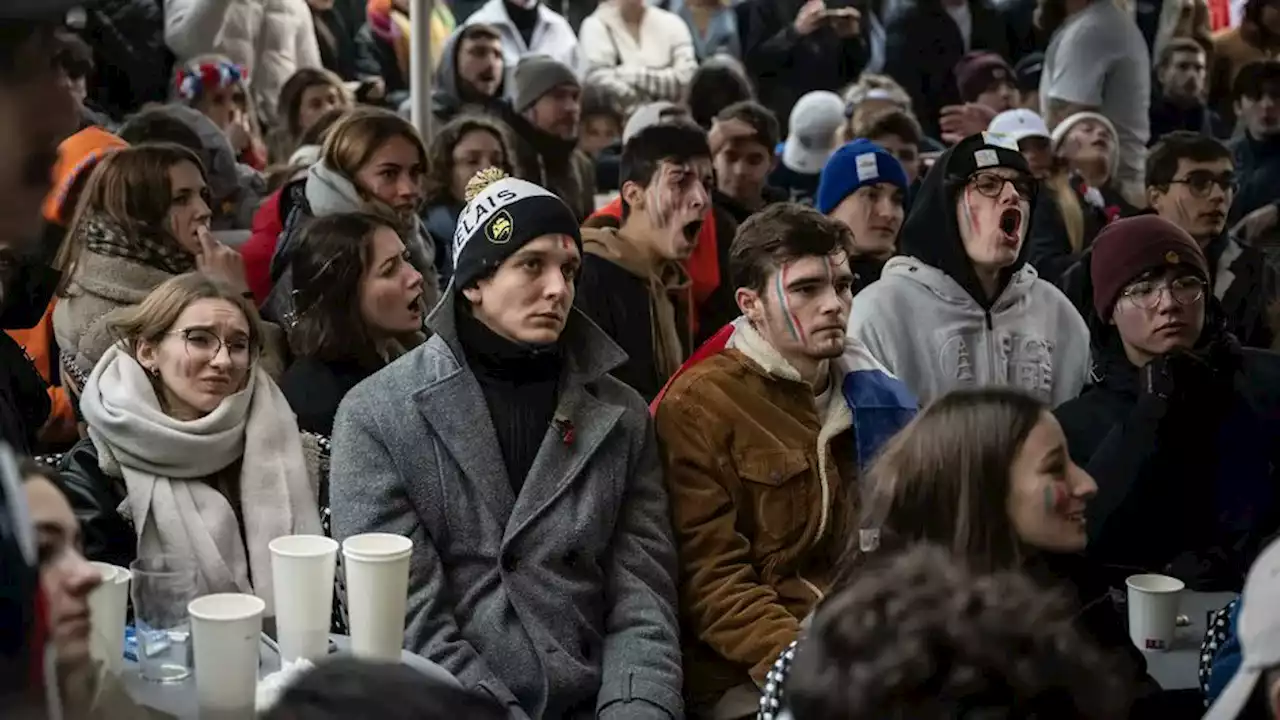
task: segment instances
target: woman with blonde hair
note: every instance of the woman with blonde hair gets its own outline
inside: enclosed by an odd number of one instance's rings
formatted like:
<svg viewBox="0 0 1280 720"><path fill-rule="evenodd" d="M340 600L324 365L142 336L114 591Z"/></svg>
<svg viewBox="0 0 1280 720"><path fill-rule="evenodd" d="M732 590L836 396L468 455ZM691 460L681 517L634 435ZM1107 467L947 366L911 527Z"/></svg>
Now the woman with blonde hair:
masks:
<svg viewBox="0 0 1280 720"><path fill-rule="evenodd" d="M60 471L72 489L73 503L83 530L86 556L124 566L137 556L176 554L195 560L199 594L222 592L255 593L272 605L269 541L284 535L321 533L319 451L307 451L287 400L259 363L264 331L251 302L234 289L197 272L171 278L110 324L116 341L96 366L83 391L81 406L89 435L62 459Z"/></svg>
<svg viewBox="0 0 1280 720"><path fill-rule="evenodd" d="M306 178L287 185L281 193L292 207L271 262L272 289L262 308L266 318L290 325L294 316L290 263L304 223L311 218L351 212L368 212L382 217L398 229L412 264L424 277L424 302L432 308L440 293L434 246L428 238L419 216L423 195L423 178L428 167L427 150L418 132L408 121L387 110L362 106L347 113L329 130L319 162L310 168Z"/></svg>
<svg viewBox="0 0 1280 720"><path fill-rule="evenodd" d="M143 144L115 151L100 162L91 175L56 263L65 278L53 314L54 333L59 347L63 382L75 396L102 355L114 341L110 328L112 313L143 300L151 291L170 277L198 269L220 278L241 292L247 292L240 254L215 240L210 233L209 192L202 163L191 151L173 144Z"/></svg>

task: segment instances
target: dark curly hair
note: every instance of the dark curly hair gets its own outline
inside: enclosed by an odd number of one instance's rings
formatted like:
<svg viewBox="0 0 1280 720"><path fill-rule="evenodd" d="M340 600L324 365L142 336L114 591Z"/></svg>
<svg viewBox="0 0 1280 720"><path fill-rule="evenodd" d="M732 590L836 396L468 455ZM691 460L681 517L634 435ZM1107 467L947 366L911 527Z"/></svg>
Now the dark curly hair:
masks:
<svg viewBox="0 0 1280 720"><path fill-rule="evenodd" d="M519 177L511 134L505 124L489 117L480 115L462 115L445 124L434 136L428 149L428 169L424 177L425 198L423 207L441 204L451 204L461 202L462 198L453 198L451 191L454 166L453 151L456 145L469 133L477 130L489 132L498 139L506 164L501 169L511 176Z"/></svg>
<svg viewBox="0 0 1280 720"><path fill-rule="evenodd" d="M1068 603L1058 595L1044 591L1021 573L976 574L941 547L921 544L868 566L857 582L829 599L818 611L806 639L799 643L785 687L785 697L794 717L809 720L1116 720L1127 716L1129 696L1103 654L1083 638L1073 626Z"/></svg>

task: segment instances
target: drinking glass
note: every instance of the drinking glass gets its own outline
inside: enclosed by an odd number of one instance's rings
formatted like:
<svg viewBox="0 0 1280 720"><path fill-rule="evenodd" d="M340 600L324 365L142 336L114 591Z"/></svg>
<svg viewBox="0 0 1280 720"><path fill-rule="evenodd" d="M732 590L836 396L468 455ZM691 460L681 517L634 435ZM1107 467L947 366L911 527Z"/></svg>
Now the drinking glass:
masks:
<svg viewBox="0 0 1280 720"><path fill-rule="evenodd" d="M196 567L190 559L174 555L156 555L135 560L130 566L133 581L131 591L135 615L138 662L143 679L156 682L176 682L188 678L192 671L192 654L188 605L196 596Z"/></svg>

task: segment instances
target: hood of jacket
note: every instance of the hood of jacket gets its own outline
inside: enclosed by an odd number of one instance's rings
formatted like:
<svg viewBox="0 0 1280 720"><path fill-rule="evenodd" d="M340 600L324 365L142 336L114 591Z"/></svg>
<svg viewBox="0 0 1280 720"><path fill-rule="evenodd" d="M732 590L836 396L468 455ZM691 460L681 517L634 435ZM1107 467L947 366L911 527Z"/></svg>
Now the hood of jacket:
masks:
<svg viewBox="0 0 1280 720"><path fill-rule="evenodd" d="M939 300L960 310L972 313L977 318L982 318L987 311L995 318L1015 310L1022 300L1027 297L1038 278L1036 270L1029 264L1023 264L1009 277L998 295L989 305L985 305L977 299L981 294L976 295L964 286L953 276L936 266L923 262L914 256L899 256L890 259L884 266L881 274L881 278L898 277L922 287Z"/></svg>
<svg viewBox="0 0 1280 720"><path fill-rule="evenodd" d="M323 161L312 165L307 174L305 182L305 196L312 215L319 217L343 213L359 212L365 209L366 202L353 182L334 169L330 168Z"/></svg>
<svg viewBox="0 0 1280 720"><path fill-rule="evenodd" d="M990 309L1004 293L1005 287L1026 267L1029 243L1024 239L1015 262L1001 272L995 298L988 299L963 245L956 213L955 204L964 179L956 170L966 163L956 155L958 145L945 151L925 177L916 194L898 240L901 254L915 258L952 278L955 285L981 307ZM1034 202L1024 225L1028 229L1033 227Z"/></svg>
<svg viewBox="0 0 1280 720"><path fill-rule="evenodd" d="M464 98L460 88L461 82L457 72L457 54L460 48L461 28L450 35L441 52L439 63L435 73L435 83L432 97L433 113L439 116L455 114L471 101ZM493 97L500 98L505 96L506 75L505 69L499 80L499 85Z"/></svg>

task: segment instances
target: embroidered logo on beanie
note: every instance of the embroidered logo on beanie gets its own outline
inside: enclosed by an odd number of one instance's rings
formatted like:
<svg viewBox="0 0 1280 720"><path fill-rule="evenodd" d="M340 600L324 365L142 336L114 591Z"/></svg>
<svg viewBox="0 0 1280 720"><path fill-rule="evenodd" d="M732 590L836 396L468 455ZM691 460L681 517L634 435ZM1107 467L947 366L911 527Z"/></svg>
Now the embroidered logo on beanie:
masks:
<svg viewBox="0 0 1280 720"><path fill-rule="evenodd" d="M490 242L497 244L504 244L511 239L514 229L514 222L509 212L505 210L500 210L486 226L486 235Z"/></svg>

